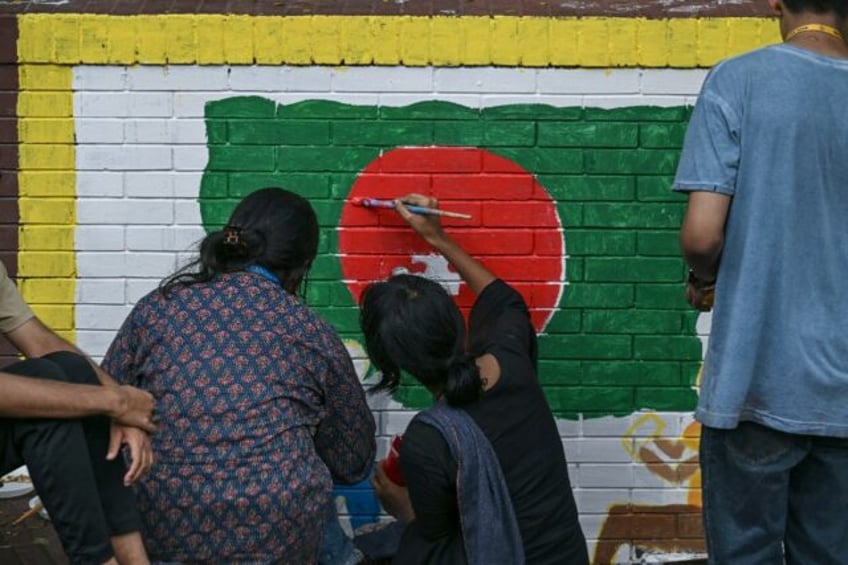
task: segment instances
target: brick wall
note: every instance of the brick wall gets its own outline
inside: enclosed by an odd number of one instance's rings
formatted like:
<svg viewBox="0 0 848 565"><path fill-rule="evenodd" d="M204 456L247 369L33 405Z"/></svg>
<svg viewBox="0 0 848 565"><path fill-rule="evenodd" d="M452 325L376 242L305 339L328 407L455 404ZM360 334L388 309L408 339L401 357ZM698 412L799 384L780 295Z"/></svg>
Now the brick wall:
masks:
<svg viewBox="0 0 848 565"><path fill-rule="evenodd" d="M650 555L691 555L702 551L696 426L690 418L709 320L688 310L680 292L685 271L676 240L684 200L668 192L690 109L710 63L775 37L768 23L759 19L722 20L566 19L337 18L333 20L180 15L123 17L39 15L20 16L18 130L21 140L18 175L20 220L17 262L24 294L44 319L95 355L102 355L133 303L186 260L205 231L220 226L239 197L267 184L283 185L311 199L322 225L319 257L310 276L308 302L339 329L366 385L373 377L362 352L355 300L362 283L401 268L439 278L455 290L460 307L471 305L468 291L391 214L351 207L350 196L392 196L412 190L437 195L445 208L471 213L473 220L445 222L453 234L525 295L540 333L541 379L561 432L584 528L597 563L636 561ZM404 386L394 398L372 397L380 451L430 399L420 387ZM366 485L340 491L354 524L375 520L379 511ZM363 29L368 41L339 40Z"/></svg>

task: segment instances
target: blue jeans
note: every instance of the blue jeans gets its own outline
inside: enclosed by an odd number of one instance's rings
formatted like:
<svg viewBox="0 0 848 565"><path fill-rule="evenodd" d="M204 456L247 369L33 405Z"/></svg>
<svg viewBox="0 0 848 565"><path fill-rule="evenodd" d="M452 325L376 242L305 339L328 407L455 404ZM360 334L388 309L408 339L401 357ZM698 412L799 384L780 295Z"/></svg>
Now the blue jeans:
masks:
<svg viewBox="0 0 848 565"><path fill-rule="evenodd" d="M318 565L353 565L359 562L359 558L354 546L354 542L346 533L340 524L335 502L332 498L325 511L325 520L322 533L322 539L318 561Z"/></svg>
<svg viewBox="0 0 848 565"><path fill-rule="evenodd" d="M702 427L700 454L707 549L710 563L755 565L762 564L819 564L848 563L848 439L788 434L751 422L741 422L737 428L730 430Z"/></svg>

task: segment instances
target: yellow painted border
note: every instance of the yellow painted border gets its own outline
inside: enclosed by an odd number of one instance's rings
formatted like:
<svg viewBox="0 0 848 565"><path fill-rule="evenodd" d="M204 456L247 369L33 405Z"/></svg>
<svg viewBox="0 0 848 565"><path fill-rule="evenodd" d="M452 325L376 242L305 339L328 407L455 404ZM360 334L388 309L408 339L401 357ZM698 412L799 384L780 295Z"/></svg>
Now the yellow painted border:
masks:
<svg viewBox="0 0 848 565"><path fill-rule="evenodd" d="M563 66L596 67L710 67L723 58L779 40L777 23L770 18L692 18L658 19L611 17L559 18L498 16L493 17L405 16L253 16L177 14L122 16L83 14L33 14L19 16L19 61L25 63L66 64L236 64L461 66L492 65L532 67Z"/></svg>
<svg viewBox="0 0 848 565"><path fill-rule="evenodd" d="M52 64L20 64L19 69L18 119L19 151L19 208L20 214L18 268L22 294L43 321L66 337L73 339L76 267L74 249L75 209L75 188L76 184L72 86L72 67Z"/></svg>
<svg viewBox="0 0 848 565"><path fill-rule="evenodd" d="M20 14L18 50L20 88L18 97L20 215L18 269L24 296L48 324L73 338L76 270L74 246L76 180L73 112L72 69L75 65L193 64L208 65L357 65L563 67L710 67L721 59L779 40L776 21L764 18L655 19L608 17L566 18L521 17L305 16L284 17L175 14L124 16L82 14Z"/></svg>

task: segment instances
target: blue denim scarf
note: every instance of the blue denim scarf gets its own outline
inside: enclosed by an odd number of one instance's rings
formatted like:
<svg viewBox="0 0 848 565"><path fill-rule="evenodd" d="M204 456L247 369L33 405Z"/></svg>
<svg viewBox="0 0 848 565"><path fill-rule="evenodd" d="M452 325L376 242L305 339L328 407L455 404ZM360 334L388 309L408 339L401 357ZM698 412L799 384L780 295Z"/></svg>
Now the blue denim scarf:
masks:
<svg viewBox="0 0 848 565"><path fill-rule="evenodd" d="M416 419L439 430L447 443L457 466L457 496L461 526L465 549L469 565L489 565L500 564L521 565L525 563L523 544L511 500L499 462L489 441L474 421L464 410L451 407L440 401L434 407L417 415Z"/></svg>

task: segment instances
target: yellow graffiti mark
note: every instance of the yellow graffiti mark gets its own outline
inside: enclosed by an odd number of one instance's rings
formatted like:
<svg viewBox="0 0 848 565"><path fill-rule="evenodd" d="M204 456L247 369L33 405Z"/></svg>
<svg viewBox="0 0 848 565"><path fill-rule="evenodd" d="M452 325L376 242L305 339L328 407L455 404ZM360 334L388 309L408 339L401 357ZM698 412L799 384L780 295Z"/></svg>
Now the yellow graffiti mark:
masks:
<svg viewBox="0 0 848 565"><path fill-rule="evenodd" d="M638 436L654 439L660 437L665 429L666 423L660 416L655 413L646 413L638 418L626 431L621 440L624 450L635 460L639 459L638 450L635 445L635 438ZM644 428L651 428L647 433L644 433Z"/></svg>
<svg viewBox="0 0 848 565"><path fill-rule="evenodd" d="M701 477L698 458L700 431L700 424L695 421L688 424L679 437L674 438L661 436L667 425L658 414L649 413L641 416L627 430L621 440L624 449L634 460L644 464L648 470L668 483L679 484L686 483L688 487L687 500L688 505L699 507L702 505L701 486Z"/></svg>

